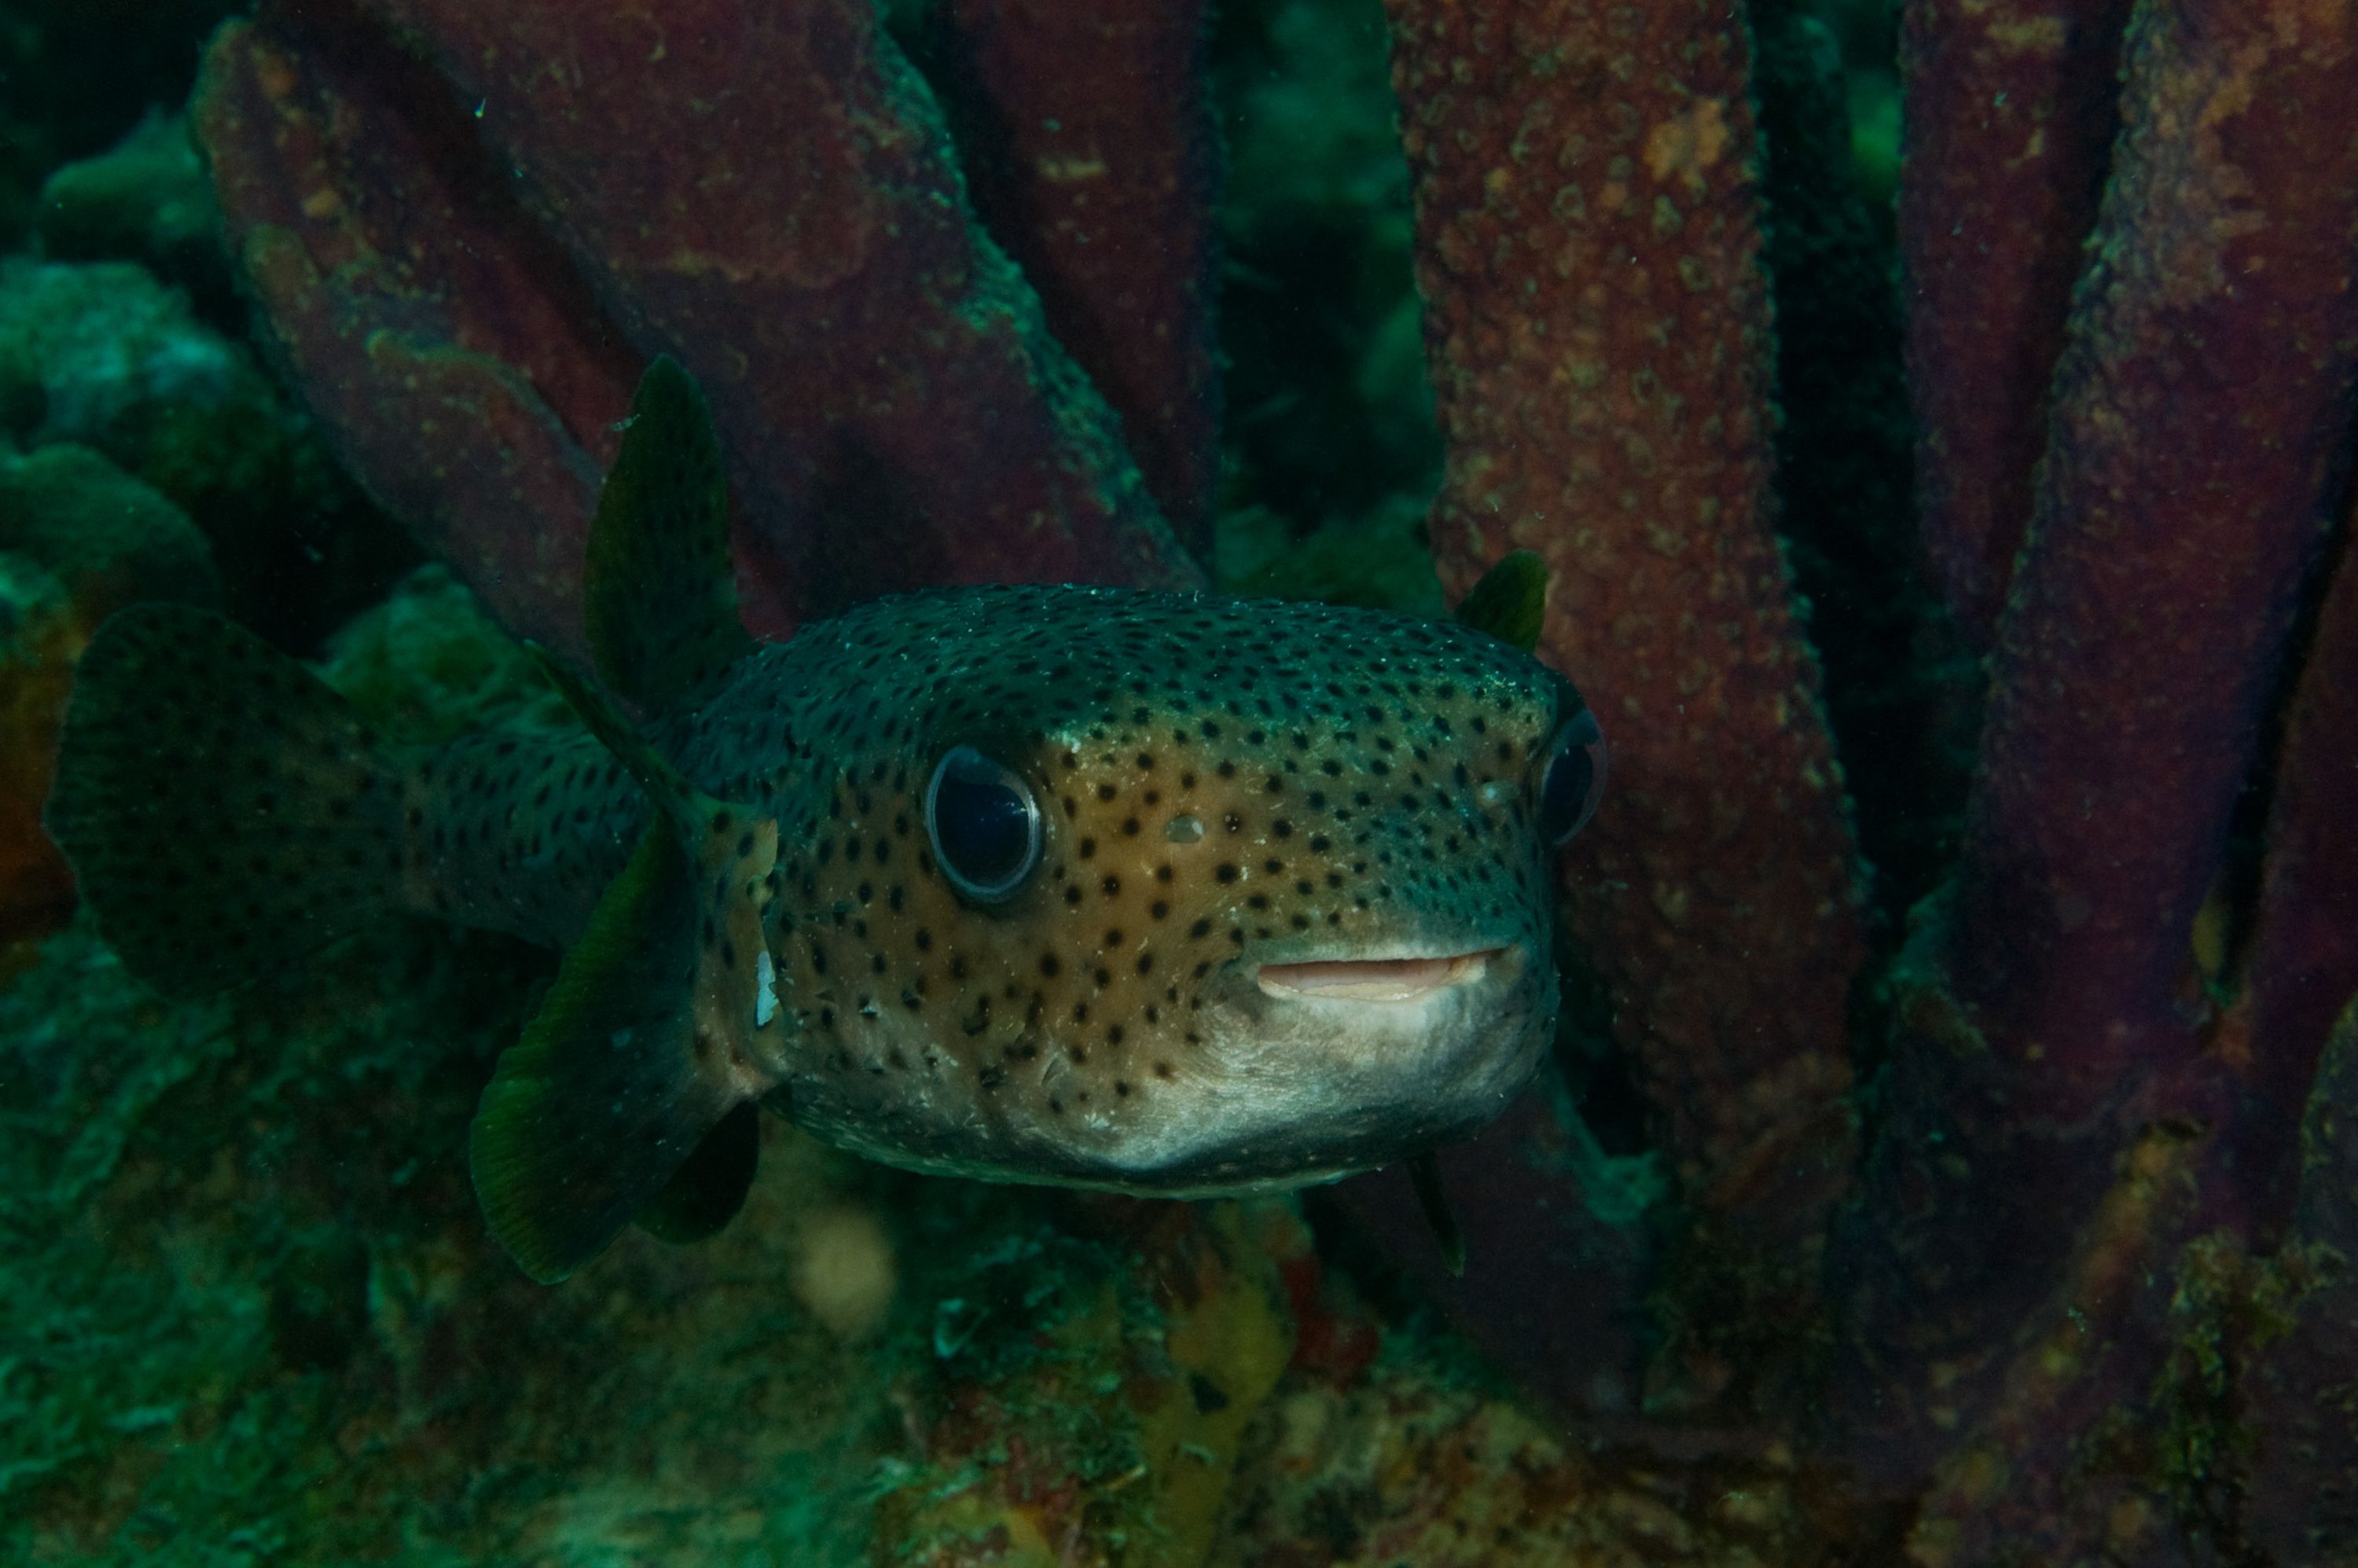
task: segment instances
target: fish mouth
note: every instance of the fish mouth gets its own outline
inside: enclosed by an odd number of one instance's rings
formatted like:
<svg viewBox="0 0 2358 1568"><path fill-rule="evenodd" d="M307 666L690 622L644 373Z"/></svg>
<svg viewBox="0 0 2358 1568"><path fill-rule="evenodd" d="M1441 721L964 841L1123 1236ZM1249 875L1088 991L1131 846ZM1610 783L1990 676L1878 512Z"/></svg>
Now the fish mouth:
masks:
<svg viewBox="0 0 2358 1568"><path fill-rule="evenodd" d="M1451 988L1476 983L1484 978L1492 963L1507 955L1506 947L1497 946L1448 955L1377 959L1329 960L1261 965L1256 978L1261 992L1275 998L1398 1004L1413 1002Z"/></svg>

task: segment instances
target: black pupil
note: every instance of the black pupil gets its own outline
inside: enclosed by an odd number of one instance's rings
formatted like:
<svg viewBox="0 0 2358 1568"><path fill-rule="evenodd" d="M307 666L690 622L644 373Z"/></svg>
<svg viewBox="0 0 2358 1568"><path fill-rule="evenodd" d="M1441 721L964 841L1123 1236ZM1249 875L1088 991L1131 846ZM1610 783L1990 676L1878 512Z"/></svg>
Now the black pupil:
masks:
<svg viewBox="0 0 2358 1568"><path fill-rule="evenodd" d="M1576 743L1568 746L1551 762L1541 786L1541 830L1551 842L1563 840L1580 826L1595 778L1595 766L1586 746Z"/></svg>
<svg viewBox="0 0 2358 1568"><path fill-rule="evenodd" d="M979 888L996 888L1018 876L1029 856L1031 837L1028 802L1019 791L997 775L951 765L942 775L935 797L936 828L941 851L957 875Z"/></svg>

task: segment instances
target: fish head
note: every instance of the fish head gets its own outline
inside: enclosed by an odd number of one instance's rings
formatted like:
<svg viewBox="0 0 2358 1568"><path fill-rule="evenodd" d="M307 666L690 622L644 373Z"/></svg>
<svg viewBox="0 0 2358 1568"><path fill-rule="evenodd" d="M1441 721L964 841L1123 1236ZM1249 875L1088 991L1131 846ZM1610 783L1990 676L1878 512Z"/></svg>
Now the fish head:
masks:
<svg viewBox="0 0 2358 1568"><path fill-rule="evenodd" d="M1573 683L1512 647L1455 623L1327 606L1061 588L973 589L880 602L825 629L839 696L813 714L806 751L818 761L800 836L789 826L778 956L805 1028L803 1061L787 1090L795 1117L875 1158L968 1174L1175 1194L1298 1184L1381 1164L1480 1126L1528 1081L1552 1033L1558 991L1551 957L1553 853L1592 811L1605 774L1602 736Z"/></svg>

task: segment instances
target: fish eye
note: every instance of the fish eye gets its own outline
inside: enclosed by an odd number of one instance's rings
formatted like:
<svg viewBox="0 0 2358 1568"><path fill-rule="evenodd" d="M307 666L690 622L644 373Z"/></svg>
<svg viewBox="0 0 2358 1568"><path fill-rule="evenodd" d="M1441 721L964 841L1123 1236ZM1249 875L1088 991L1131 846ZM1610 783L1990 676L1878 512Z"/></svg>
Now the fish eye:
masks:
<svg viewBox="0 0 2358 1568"><path fill-rule="evenodd" d="M1601 730L1593 714L1585 708L1561 726L1552 745L1540 789L1540 831L1552 849L1566 843L1594 815L1606 784L1607 752Z"/></svg>
<svg viewBox="0 0 2358 1568"><path fill-rule="evenodd" d="M1033 790L1020 775L968 745L958 745L944 754L928 784L925 803L925 827L936 862L958 892L976 902L997 903L1014 895L1038 864L1043 849L1043 818Z"/></svg>

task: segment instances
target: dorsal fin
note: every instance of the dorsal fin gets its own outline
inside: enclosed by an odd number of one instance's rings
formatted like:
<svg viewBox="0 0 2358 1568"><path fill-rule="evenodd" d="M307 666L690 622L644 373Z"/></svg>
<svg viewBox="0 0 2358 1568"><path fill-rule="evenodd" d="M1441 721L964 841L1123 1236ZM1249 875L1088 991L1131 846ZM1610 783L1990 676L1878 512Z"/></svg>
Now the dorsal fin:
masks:
<svg viewBox="0 0 2358 1568"><path fill-rule="evenodd" d="M1459 622L1531 654L1536 647L1541 632L1547 586L1547 570L1543 558L1533 551L1520 550L1509 554L1491 568L1460 602L1455 615Z"/></svg>
<svg viewBox="0 0 2358 1568"><path fill-rule="evenodd" d="M670 356L657 356L641 378L616 460L605 478L586 549L585 627L600 676L614 692L649 714L682 708L753 646L738 620L730 551L728 491L719 446L703 395L692 377Z"/></svg>
<svg viewBox="0 0 2358 1568"><path fill-rule="evenodd" d="M752 1181L758 1147L747 1104L772 1087L786 1022L761 920L777 851L777 822L764 811L720 803L693 788L596 692L537 648L543 666L581 719L639 781L657 812L635 854L607 891L522 1040L504 1054L480 1103L471 1134L471 1163L479 1195L496 1238L525 1271L543 1281L562 1279L602 1250L634 1217L668 1240L710 1234L734 1214Z"/></svg>

